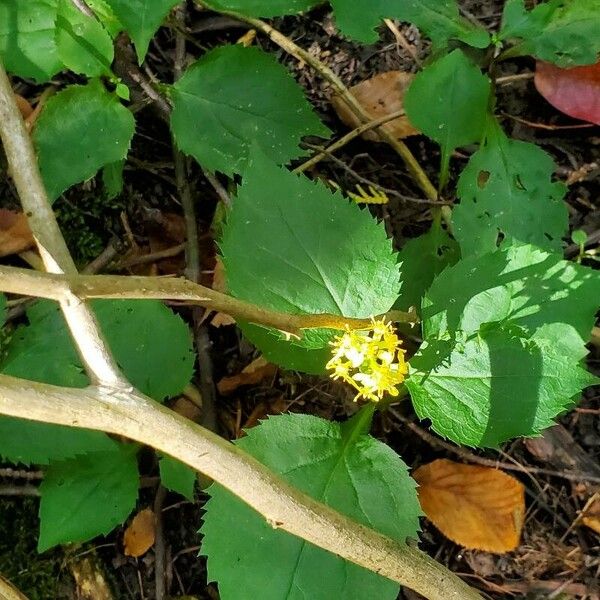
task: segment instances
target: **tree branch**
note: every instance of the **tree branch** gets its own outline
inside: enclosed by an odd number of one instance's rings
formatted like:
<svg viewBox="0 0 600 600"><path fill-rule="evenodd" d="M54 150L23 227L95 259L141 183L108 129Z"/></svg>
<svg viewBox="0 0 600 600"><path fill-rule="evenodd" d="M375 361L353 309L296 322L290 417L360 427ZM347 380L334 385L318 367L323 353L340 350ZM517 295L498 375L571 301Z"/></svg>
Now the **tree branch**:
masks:
<svg viewBox="0 0 600 600"><path fill-rule="evenodd" d="M114 390L93 386L83 389L66 388L31 382L0 374L0 413L38 421L98 430L127 437L168 454L210 477L246 502L272 525L410 588L432 600L480 600L480 595L423 552L401 544L353 521L297 490L271 472L255 459L220 437L135 391Z"/></svg>
<svg viewBox="0 0 600 600"><path fill-rule="evenodd" d="M59 228L53 212L37 165L37 161L31 140L15 101L13 91L3 65L0 60L0 134L8 161L11 174L20 197L23 209L27 217L46 270L50 273L73 275L78 273ZM66 289L59 301L65 318L85 367L91 380L98 384L128 387L127 381L122 376L102 336L94 314L86 304Z"/></svg>

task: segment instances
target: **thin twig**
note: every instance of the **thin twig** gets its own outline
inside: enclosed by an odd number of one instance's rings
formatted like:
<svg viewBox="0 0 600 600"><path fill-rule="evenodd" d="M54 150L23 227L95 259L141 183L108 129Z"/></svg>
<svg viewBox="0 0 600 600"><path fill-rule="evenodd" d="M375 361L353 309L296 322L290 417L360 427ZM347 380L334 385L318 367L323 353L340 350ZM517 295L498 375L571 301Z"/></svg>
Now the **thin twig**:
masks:
<svg viewBox="0 0 600 600"><path fill-rule="evenodd" d="M292 173L301 173L313 167L329 155L335 152L345 146L351 141L364 133L402 116L406 113L403 109L363 124L351 131L335 142L294 169Z"/></svg>
<svg viewBox="0 0 600 600"><path fill-rule="evenodd" d="M154 545L155 565L155 600L164 600L166 594L165 575L165 545L163 521L162 510L167 491L162 485L159 485L156 493L153 507L153 511L155 516L155 541Z"/></svg>
<svg viewBox="0 0 600 600"><path fill-rule="evenodd" d="M0 575L0 600L27 600L27 597L18 590L9 582Z"/></svg>

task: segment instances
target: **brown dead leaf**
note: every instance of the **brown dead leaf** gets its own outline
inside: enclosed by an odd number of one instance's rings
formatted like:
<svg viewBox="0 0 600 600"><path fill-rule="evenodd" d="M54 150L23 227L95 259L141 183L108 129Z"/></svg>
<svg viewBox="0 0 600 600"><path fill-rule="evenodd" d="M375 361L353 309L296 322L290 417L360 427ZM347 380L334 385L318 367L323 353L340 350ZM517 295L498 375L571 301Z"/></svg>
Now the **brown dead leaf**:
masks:
<svg viewBox="0 0 600 600"><path fill-rule="evenodd" d="M599 493L596 493L589 504L584 510L582 514L582 523L600 535L600 497Z"/></svg>
<svg viewBox="0 0 600 600"><path fill-rule="evenodd" d="M152 510L148 508L139 512L134 518L127 528L124 534L124 553L126 556L139 557L146 553L153 545L155 540L155 529L156 525L155 516Z"/></svg>
<svg viewBox="0 0 600 600"><path fill-rule="evenodd" d="M525 513L524 486L517 480L503 472L489 467L461 464L445 459L440 459L419 467L412 475L419 484L419 497L422 508L429 520L447 537L456 543L466 548L496 553L503 553L513 550L518 546Z"/></svg>
<svg viewBox="0 0 600 600"><path fill-rule="evenodd" d="M217 388L220 394L225 395L232 393L241 386L246 385L254 385L259 383L265 379L274 376L277 370L276 365L267 362L265 358L260 356L243 369L239 374L232 376L222 378L217 384Z"/></svg>
<svg viewBox="0 0 600 600"><path fill-rule="evenodd" d="M226 277L224 265L221 258L217 255L215 259L215 265L213 274L212 289L222 293L227 293ZM210 324L216 328L235 324L235 319L229 315L219 312L212 318Z"/></svg>
<svg viewBox="0 0 600 600"><path fill-rule="evenodd" d="M385 117L399 111L403 110L403 101L405 93L414 77L412 74L399 71L391 71L377 75L354 86L350 90L373 120ZM395 138L400 139L419 134L419 130L412 125L405 115L383 124L382 128ZM340 119L348 126L352 128L358 127L361 123L354 113L340 97L332 97L332 104ZM363 138L370 141L382 141L375 131L370 130L362 134Z"/></svg>
<svg viewBox="0 0 600 600"><path fill-rule="evenodd" d="M0 209L0 257L18 253L27 250L35 245L33 235L27 221L27 217L22 213L13 211L6 209Z"/></svg>
<svg viewBox="0 0 600 600"><path fill-rule="evenodd" d="M31 116L34 111L33 107L27 99L23 97L18 94L15 94L15 99L20 112L22 116L25 120Z"/></svg>

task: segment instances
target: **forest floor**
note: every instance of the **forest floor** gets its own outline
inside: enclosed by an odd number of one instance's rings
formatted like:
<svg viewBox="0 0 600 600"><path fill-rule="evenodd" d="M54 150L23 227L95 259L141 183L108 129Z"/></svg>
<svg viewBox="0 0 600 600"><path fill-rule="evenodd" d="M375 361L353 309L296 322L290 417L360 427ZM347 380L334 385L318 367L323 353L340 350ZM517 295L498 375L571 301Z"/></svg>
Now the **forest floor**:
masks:
<svg viewBox="0 0 600 600"><path fill-rule="evenodd" d="M512 441L496 452L460 448L429 433L427 423L420 423L407 402L377 416L372 433L395 449L412 469L441 457L474 464L498 464L520 480L526 488L527 509L521 542L516 550L503 556L461 549L424 520L420 547L491 598L600 598L600 536L579 523L578 515L600 489L600 394L591 387L582 402L541 439ZM155 106L138 91L132 95L139 111L138 129L126 168L124 193L107 206L95 180L71 189L55 205L69 245L82 266L100 257L100 269L135 274L182 274L185 268L182 246L185 237L169 132ZM38 472L29 473L28 478L0 470L0 555L0 569L33 600L76 597L74 577L83 577L86 569L107 579L115 599L155 599L154 550L137 559L123 555L122 529L93 543L36 555ZM557 112L538 95L530 76L535 66L532 58L504 62L496 109L510 137L537 143L553 156L558 166L556 178L571 181L567 198L572 229L583 229L598 243L600 227L600 129L572 127L579 123ZM196 379L206 410L203 416L190 397L176 398L177 409L233 440L264 416L293 410L334 419L344 418L356 411L351 392L331 380L272 370L258 383L238 386L225 395ZM418 71L431 49L415 27L399 24L404 46L390 29L382 25L380 42L372 46L359 46L337 35L329 11L319 8L307 17L289 17L274 22L280 30L331 67L350 86L387 70ZM144 458L147 473L138 508L157 506L162 510L162 536L167 564L166 587L172 597L219 598L215 585L206 582L205 560L198 556L199 534L204 496L200 491L193 504L172 493L157 501L156 462L151 452ZM335 160L323 160L310 174L349 190L365 179L415 200L423 197L390 147L358 138L344 147ZM240 373L258 354L233 325L203 327L210 343L202 353L203 368L217 382ZM212 284L219 224L218 195L196 166L191 165L191 183L198 205L201 250L206 284ZM302 65L259 35L254 43L274 54L291 69L336 140L348 131L331 106L331 89L308 65ZM383 221L397 248L426 231L432 221L428 203L394 197L385 205L370 208ZM188 60L196 58L207 48L238 40L248 28L212 13L188 12ZM173 81L174 32L164 27L149 50L148 68L160 81ZM500 18L502 2L467 0L461 4L464 14L495 30ZM440 155L434 144L417 135L406 142L432 179L436 181ZM600 347L590 345L589 368L600 376ZM454 156L452 178L461 170L469 156L469 148ZM23 81L16 90L25 97L34 98L41 90ZM13 190L7 186L2 195L5 206L18 204ZM192 313L187 307L173 306L192 323ZM405 590L400 597L412 600L418 596Z"/></svg>

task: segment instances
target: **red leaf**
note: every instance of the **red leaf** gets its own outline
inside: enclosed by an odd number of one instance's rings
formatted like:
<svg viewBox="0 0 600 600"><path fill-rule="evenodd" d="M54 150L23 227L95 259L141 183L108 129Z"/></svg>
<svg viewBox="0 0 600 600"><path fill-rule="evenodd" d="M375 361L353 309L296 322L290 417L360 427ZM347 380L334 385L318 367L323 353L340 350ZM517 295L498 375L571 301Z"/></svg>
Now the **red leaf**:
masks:
<svg viewBox="0 0 600 600"><path fill-rule="evenodd" d="M566 69L560 68L550 63L538 61L534 80L537 90L549 103L562 112L572 117L600 125L600 63L588 66L580 66Z"/></svg>

